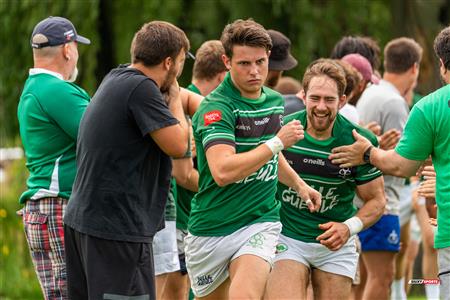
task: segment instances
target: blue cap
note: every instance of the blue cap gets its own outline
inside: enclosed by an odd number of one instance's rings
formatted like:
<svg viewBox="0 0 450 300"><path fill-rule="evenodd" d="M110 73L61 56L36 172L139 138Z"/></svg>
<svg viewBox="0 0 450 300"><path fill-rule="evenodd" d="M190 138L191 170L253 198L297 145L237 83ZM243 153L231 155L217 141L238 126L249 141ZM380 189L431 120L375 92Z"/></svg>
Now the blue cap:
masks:
<svg viewBox="0 0 450 300"><path fill-rule="evenodd" d="M41 48L49 46L55 46L63 44L74 41L84 44L90 44L90 40L80 35L78 35L74 26L69 20L61 17L54 17L50 16L37 24L34 29L31 38L30 43L33 48Z"/></svg>

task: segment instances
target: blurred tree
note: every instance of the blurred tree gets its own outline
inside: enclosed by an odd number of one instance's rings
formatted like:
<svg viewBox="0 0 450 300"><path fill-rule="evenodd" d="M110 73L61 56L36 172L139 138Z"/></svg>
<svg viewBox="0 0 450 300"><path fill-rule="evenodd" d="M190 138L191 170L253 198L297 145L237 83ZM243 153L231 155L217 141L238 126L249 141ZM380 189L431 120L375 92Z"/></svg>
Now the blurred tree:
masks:
<svg viewBox="0 0 450 300"><path fill-rule="evenodd" d="M50 15L60 15L71 19L79 32L91 39L92 44L88 46L80 46L80 76L77 82L92 95L105 74L112 68L121 63L126 63L130 60L129 47L134 34L145 22L157 19L171 22L185 30L191 42L192 53L207 39L219 39L224 25L238 18L252 18L266 27L281 31L292 40L292 52L299 62L298 66L286 74L301 80L305 67L314 59L328 56L335 43L344 35L366 35L374 37L380 44L381 49L393 37L404 35L415 37L425 49L419 88L422 93L426 93L438 87L439 83L436 71L436 61L432 49L433 39L439 29L448 24L449 0L338 0L167 0L162 2L157 0L0 0L0 41L2 46L0 57L0 146L16 144L18 132L16 109L21 90L27 75L28 68L32 66L32 56L29 44L29 36L35 24L40 20ZM190 81L192 61L188 60L179 84L186 86Z"/></svg>

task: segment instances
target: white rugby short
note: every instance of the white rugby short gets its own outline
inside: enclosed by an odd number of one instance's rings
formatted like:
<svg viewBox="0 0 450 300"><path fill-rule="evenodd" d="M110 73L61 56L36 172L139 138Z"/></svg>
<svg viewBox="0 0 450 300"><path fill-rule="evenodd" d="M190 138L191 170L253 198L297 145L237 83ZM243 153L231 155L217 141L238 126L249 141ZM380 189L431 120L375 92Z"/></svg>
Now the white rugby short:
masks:
<svg viewBox="0 0 450 300"><path fill-rule="evenodd" d="M156 233L153 239L153 251L155 272L155 276L173 272L180 270L180 266L178 254L176 232L176 221L165 221L165 228L160 231Z"/></svg>
<svg viewBox="0 0 450 300"><path fill-rule="evenodd" d="M280 234L279 242L277 246L277 253L274 260L276 262L282 260L293 260L301 263L311 269L311 267L327 272L344 276L349 277L354 281L356 273L359 255L357 251L354 236L350 237L346 244L343 247L336 251L332 251L320 243L307 243L290 238L282 234Z"/></svg>
<svg viewBox="0 0 450 300"><path fill-rule="evenodd" d="M260 257L272 265L273 259L275 255L275 249L281 229L281 222L265 222L263 223L257 223L246 226L226 236L195 236L188 233L185 239L185 245L186 263L192 289L196 297L203 297L211 293L223 283L229 276L229 266L232 260L246 254L251 254Z"/></svg>

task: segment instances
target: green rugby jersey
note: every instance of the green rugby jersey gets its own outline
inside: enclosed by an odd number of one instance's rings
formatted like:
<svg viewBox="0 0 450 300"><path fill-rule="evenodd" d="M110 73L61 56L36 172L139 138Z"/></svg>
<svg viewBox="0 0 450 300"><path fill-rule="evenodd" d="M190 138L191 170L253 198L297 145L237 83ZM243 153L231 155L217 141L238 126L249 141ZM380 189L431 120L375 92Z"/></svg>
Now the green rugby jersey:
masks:
<svg viewBox="0 0 450 300"><path fill-rule="evenodd" d="M223 82L210 94L203 100L193 119L194 136L196 145L199 175L199 191L191 202L191 212L188 225L189 232L198 236L220 236L227 235L247 225L254 223L279 220L279 204L275 199L278 169L278 155L275 156L257 171L241 180L223 187L217 185L212 176L205 155L206 150L213 145L222 144L227 144L235 147L237 153L248 152L274 136L281 127L284 109L283 100L280 94L264 86L260 98L256 99L248 99L241 97L239 90L233 84L228 73Z"/></svg>
<svg viewBox="0 0 450 300"><path fill-rule="evenodd" d="M176 219L176 204L175 206L177 195L177 188L176 181L174 177L172 177L170 181L169 191L166 204L165 207L165 221L175 221Z"/></svg>
<svg viewBox="0 0 450 300"><path fill-rule="evenodd" d="M74 84L61 79L44 71L35 71L26 81L18 106L17 112L20 128L20 133L27 161L26 165L30 173L27 183L27 190L21 196L19 202L23 203L30 199L35 200L47 197L61 197L69 200L76 172L76 144L80 120L90 100L89 95L81 88Z"/></svg>
<svg viewBox="0 0 450 300"><path fill-rule="evenodd" d="M359 133L368 138L373 144L377 146L377 139L372 133L354 124L338 113L333 128L332 137L326 140L316 140L305 131L305 138L288 149L283 150L284 155L290 165L301 177L307 183L322 194L322 204L318 212L311 213L306 204L296 193L293 189L278 182L277 199L281 201L280 217L283 225L282 234L304 242L318 242L315 238L324 232L317 225L330 221L342 222L356 214L356 208L353 204L353 200L356 190L356 186L366 183L382 175L380 171L370 164L349 168L341 168L337 165L332 164L328 157L334 147L351 144L355 142L351 130L356 129ZM306 111L304 110L285 117L286 123L294 119L300 120L305 128L307 123Z"/></svg>

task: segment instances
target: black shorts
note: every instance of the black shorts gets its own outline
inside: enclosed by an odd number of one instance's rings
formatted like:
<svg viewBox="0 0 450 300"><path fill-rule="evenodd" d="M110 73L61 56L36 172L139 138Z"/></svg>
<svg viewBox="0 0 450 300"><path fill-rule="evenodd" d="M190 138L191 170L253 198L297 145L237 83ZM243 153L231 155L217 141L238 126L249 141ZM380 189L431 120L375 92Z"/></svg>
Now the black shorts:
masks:
<svg viewBox="0 0 450 300"><path fill-rule="evenodd" d="M152 243L134 243L102 239L81 233L64 224L68 294L70 300L101 299L107 299L111 300L122 299L144 300L155 299L154 268Z"/></svg>

